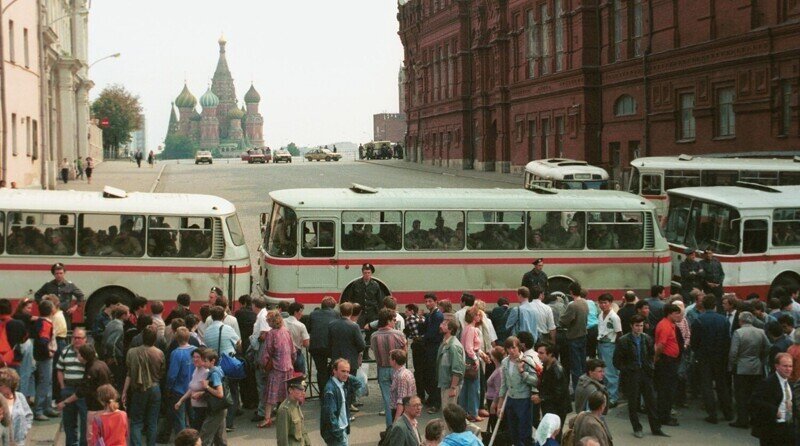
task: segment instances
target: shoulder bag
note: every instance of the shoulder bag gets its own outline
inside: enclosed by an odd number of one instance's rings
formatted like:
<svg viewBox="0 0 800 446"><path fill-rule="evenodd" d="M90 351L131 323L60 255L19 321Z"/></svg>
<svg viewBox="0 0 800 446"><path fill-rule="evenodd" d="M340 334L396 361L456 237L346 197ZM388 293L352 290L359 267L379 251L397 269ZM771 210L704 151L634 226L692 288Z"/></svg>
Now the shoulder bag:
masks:
<svg viewBox="0 0 800 446"><path fill-rule="evenodd" d="M246 375L244 362L232 355L228 354L221 354L221 340L224 324L220 326L218 341L218 347L217 351L220 352L220 366L224 373L226 378L235 379L244 379Z"/></svg>
<svg viewBox="0 0 800 446"><path fill-rule="evenodd" d="M210 412L215 413L229 408L234 405L227 378L223 377L222 379L223 397L219 398L206 392L206 401Z"/></svg>

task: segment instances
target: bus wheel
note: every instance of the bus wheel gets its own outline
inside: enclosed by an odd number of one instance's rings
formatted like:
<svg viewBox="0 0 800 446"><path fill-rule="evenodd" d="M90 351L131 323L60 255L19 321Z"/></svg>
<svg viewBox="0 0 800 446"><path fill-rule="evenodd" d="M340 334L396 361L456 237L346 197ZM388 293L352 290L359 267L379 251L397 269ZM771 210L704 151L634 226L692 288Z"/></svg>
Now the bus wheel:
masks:
<svg viewBox="0 0 800 446"><path fill-rule="evenodd" d="M774 290L778 287L782 287L788 289L796 289L800 288L800 277L795 273L790 272L786 272L778 276L773 282L770 287L769 294L768 296L763 296L768 300L772 295Z"/></svg>
<svg viewBox="0 0 800 446"><path fill-rule="evenodd" d="M98 290L94 292L87 302L84 311L84 324L87 329L91 330L95 318L104 308L106 299L111 296L118 296L122 304L130 307L134 299L134 294L125 288L114 286L109 286Z"/></svg>
<svg viewBox="0 0 800 446"><path fill-rule="evenodd" d="M555 278L548 280L548 291L551 293L557 291L561 292L568 296L570 296L569 287L573 282L572 280L565 278Z"/></svg>

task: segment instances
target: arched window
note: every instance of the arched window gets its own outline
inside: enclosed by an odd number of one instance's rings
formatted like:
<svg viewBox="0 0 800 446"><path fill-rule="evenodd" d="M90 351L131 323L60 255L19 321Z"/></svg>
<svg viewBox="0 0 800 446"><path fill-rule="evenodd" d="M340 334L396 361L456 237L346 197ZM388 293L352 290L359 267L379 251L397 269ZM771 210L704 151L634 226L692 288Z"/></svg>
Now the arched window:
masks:
<svg viewBox="0 0 800 446"><path fill-rule="evenodd" d="M625 94L618 98L614 105L614 116L623 116L634 115L636 112L636 103L633 97L629 95Z"/></svg>

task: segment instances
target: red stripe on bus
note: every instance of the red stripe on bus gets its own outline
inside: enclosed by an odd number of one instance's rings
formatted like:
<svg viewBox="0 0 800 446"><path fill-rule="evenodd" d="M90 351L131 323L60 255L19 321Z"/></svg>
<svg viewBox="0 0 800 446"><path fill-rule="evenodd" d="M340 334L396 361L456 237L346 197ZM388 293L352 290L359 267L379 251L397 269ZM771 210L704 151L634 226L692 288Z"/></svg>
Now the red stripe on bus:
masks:
<svg viewBox="0 0 800 446"><path fill-rule="evenodd" d="M457 303L464 292L468 292L477 298L493 305L499 297L505 297L512 301L516 298L516 289L509 289L507 290L463 290L465 291L441 290L409 291L392 291L392 295L400 304L415 303L421 303L424 299L424 294L429 293L434 293L439 300L448 299L453 303ZM325 296L331 296L338 300L342 294L338 289L325 292L306 292L288 293L268 291L265 294L269 297L280 299L292 299L301 303L314 305L319 304ZM600 295L604 293L611 293L618 301L628 289L597 289L588 291L588 298L595 299Z"/></svg>
<svg viewBox="0 0 800 446"><path fill-rule="evenodd" d="M742 263L753 262L776 261L796 260L800 260L800 253L796 254L753 255L735 256L728 256L715 253L715 257L722 263ZM684 248L677 247L670 245L670 250L677 253L682 254L684 253ZM703 250L697 250L700 252Z"/></svg>
<svg viewBox="0 0 800 446"><path fill-rule="evenodd" d="M99 272L142 273L140 272L157 273L192 273L215 274L228 274L228 267L202 267L180 266L146 266L124 265L95 265L67 264L68 271ZM35 264L16 264L0 263L0 271L50 271L51 265ZM252 269L251 265L239 266L235 268L235 274L243 274L250 273Z"/></svg>
<svg viewBox="0 0 800 446"><path fill-rule="evenodd" d="M361 265L365 263L370 263L374 265L457 265L490 264L513 265L529 265L533 256L529 258L479 258L457 259L434 258L420 259L376 259L372 258L356 259L283 259L268 257L263 257L267 264L285 266L318 266L341 265ZM659 262L663 264L670 263L671 259L668 255L663 257L591 257L585 258L581 257L563 258L549 257L545 258L546 264L634 264Z"/></svg>

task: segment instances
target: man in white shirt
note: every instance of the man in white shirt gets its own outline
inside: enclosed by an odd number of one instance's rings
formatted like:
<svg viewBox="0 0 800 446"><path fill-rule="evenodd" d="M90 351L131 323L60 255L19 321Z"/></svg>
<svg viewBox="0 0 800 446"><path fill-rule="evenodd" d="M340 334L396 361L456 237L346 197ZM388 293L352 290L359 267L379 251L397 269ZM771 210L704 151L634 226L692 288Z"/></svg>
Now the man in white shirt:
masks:
<svg viewBox="0 0 800 446"><path fill-rule="evenodd" d="M605 375L608 384L607 388L609 395L609 408L616 407L619 395L619 372L613 363L614 354L616 346L615 342L618 337L622 335L622 327L620 317L612 310L613 296L607 292L598 297L598 305L600 309L600 313L598 316L598 353L600 357L606 364Z"/></svg>
<svg viewBox="0 0 800 446"><path fill-rule="evenodd" d="M216 301L215 305L223 308L225 312L225 316L223 320L223 324L227 325L233 329L238 337L241 338L241 332L238 324L238 320L231 314L229 310L227 298L223 297L218 297ZM210 315L205 321L206 329L210 325L212 320Z"/></svg>
<svg viewBox="0 0 800 446"><path fill-rule="evenodd" d="M556 341L556 328L553 311L551 307L542 302L544 291L538 286L534 285L531 289L531 299L529 303L530 308L537 314L536 323L539 342L545 341L555 345Z"/></svg>
<svg viewBox="0 0 800 446"><path fill-rule="evenodd" d="M308 348L310 341L310 336L306 326L299 320L303 317L304 305L298 302L293 302L288 309L290 316L285 319L287 327L291 335L294 346L297 352L294 368L295 371L307 374L306 359L302 348Z"/></svg>

